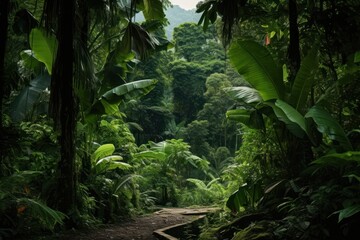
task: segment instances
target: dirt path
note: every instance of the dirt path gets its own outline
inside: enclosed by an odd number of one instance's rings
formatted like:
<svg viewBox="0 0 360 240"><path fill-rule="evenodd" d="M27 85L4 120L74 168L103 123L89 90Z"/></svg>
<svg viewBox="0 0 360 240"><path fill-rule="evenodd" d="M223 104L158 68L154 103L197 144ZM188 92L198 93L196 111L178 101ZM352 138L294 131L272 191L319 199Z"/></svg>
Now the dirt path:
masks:
<svg viewBox="0 0 360 240"><path fill-rule="evenodd" d="M153 235L154 230L177 224L184 223L195 219L197 215L213 211L213 208L165 208L161 210L146 216L137 217L124 223L111 225L105 228L87 231L88 232L74 232L63 235L57 238L63 240L107 240L111 239L116 240L152 240L156 239Z"/></svg>

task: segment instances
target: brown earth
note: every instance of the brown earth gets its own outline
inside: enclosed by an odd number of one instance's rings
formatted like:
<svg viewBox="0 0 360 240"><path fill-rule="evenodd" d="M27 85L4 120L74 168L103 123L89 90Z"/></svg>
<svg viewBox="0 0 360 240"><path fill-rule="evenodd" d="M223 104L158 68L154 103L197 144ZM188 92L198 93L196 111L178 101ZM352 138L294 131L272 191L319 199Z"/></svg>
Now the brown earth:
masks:
<svg viewBox="0 0 360 240"><path fill-rule="evenodd" d="M198 215L214 211L214 208L165 208L161 210L151 214L134 218L120 224L109 225L103 228L99 229L84 231L72 231L57 237L54 239L67 240L110 240L108 239L117 240L151 240L158 239L153 236L153 231L173 225L189 222L197 218Z"/></svg>

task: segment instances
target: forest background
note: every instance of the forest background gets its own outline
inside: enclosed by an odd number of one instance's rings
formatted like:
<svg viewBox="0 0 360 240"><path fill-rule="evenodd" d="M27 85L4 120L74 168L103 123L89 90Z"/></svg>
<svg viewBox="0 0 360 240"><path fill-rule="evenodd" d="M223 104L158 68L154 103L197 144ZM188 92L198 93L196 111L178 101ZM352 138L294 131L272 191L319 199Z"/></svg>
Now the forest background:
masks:
<svg viewBox="0 0 360 240"><path fill-rule="evenodd" d="M3 238L35 232L57 231L62 227L89 227L101 223L113 222L150 209L155 205L180 206L217 204L227 210L224 218L218 220L223 224L246 213L251 213L253 224L240 231L229 225L219 233L239 239L248 239L259 232L270 239L353 239L360 210L359 185L359 96L360 22L358 1L281 1L249 1L207 0L198 5L199 23L184 23L174 28L171 42L167 39L163 27L168 24L164 10L170 7L170 1L151 0L133 1L98 1L4 0L0 6L0 97L1 101L0 234ZM142 11L144 18L137 16Z"/></svg>

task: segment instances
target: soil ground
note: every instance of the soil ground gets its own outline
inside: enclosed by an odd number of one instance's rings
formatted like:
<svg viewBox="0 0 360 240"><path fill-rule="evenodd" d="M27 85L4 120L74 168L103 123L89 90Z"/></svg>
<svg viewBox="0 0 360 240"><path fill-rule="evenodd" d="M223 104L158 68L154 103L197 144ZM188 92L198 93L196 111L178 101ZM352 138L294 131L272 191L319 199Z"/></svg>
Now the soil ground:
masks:
<svg viewBox="0 0 360 240"><path fill-rule="evenodd" d="M177 224L188 222L194 220L197 215L206 213L216 210L213 208L166 208L151 214L134 218L120 224L109 225L103 228L85 231L73 231L62 234L52 239L67 240L142 240L152 240L156 239L153 235L153 231L159 229Z"/></svg>

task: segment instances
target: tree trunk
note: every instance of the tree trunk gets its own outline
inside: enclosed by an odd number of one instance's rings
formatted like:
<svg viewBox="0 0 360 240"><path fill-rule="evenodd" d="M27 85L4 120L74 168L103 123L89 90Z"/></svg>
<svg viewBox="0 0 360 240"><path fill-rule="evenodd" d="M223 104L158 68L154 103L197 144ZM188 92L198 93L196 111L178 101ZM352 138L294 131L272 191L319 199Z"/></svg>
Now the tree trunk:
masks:
<svg viewBox="0 0 360 240"><path fill-rule="evenodd" d="M5 59L6 43L7 39L8 19L9 0L3 0L1 1L0 2L0 166L4 165L3 164L4 156L4 149L2 141L6 141L2 139L4 139L3 126L3 99L4 95L5 77ZM2 175L2 171L0 171L0 176Z"/></svg>
<svg viewBox="0 0 360 240"><path fill-rule="evenodd" d="M10 0L2 0L0 3L0 134L2 131L3 123L2 114L3 112L2 103L4 91L5 79L4 74L5 76L5 69L4 71L5 65L5 54L7 37L8 21L9 4ZM1 152L1 147L0 150ZM0 157L2 156L1 154Z"/></svg>
<svg viewBox="0 0 360 240"><path fill-rule="evenodd" d="M293 81L294 83L295 77L300 67L300 60L301 62L300 55L299 33L298 24L297 22L298 18L297 5L296 0L289 0L289 24L290 38L290 42L288 51L289 71L289 81L292 85Z"/></svg>
<svg viewBox="0 0 360 240"><path fill-rule="evenodd" d="M61 0L58 5L59 9L58 22L58 49L53 71L51 89L51 112L56 124L60 127L60 134L61 156L58 167L58 176L57 201L58 209L63 212L70 215L74 214L76 209L75 203L76 201L76 180L75 157L75 134L76 116L75 97L73 88L74 50L73 44L74 38L74 29L75 5L76 1L71 1Z"/></svg>

